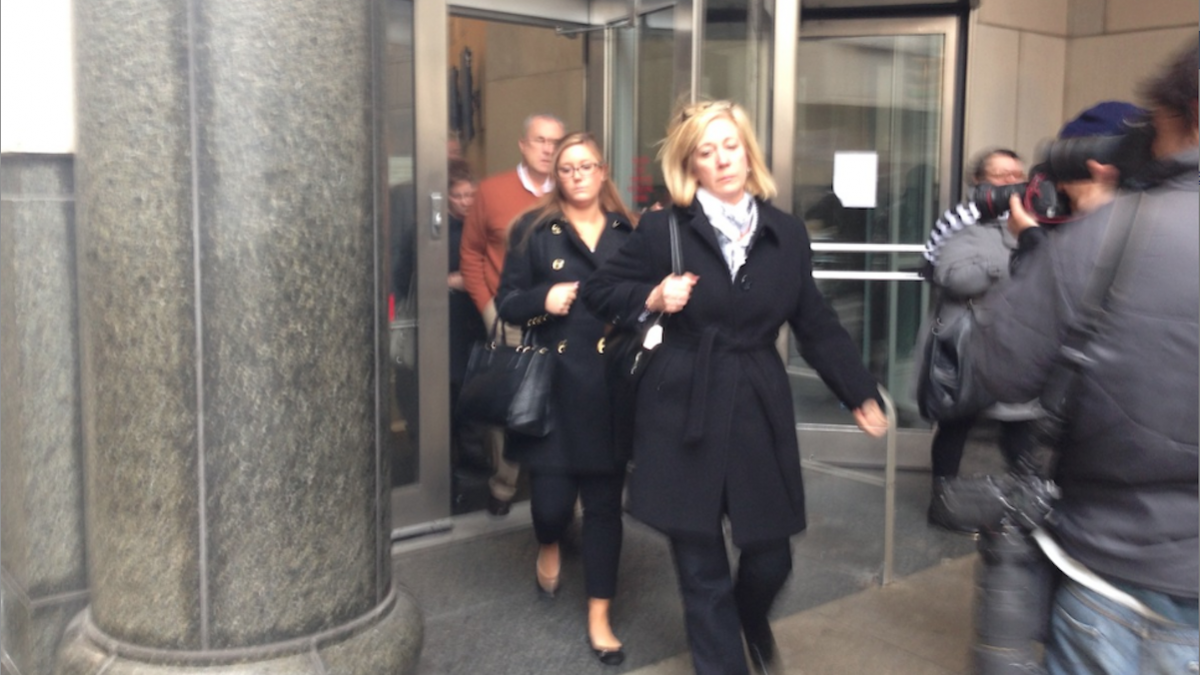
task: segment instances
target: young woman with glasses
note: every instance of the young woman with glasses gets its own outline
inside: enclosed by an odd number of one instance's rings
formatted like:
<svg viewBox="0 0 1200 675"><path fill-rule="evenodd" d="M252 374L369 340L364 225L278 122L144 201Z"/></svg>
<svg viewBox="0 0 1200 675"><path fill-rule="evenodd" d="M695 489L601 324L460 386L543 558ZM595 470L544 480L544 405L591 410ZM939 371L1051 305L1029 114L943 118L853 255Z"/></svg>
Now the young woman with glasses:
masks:
<svg viewBox="0 0 1200 675"><path fill-rule="evenodd" d="M636 219L625 206L611 182L596 140L588 133L572 133L562 140L554 155L551 174L554 187L537 205L517 219L512 228L497 297L498 313L503 320L532 330L538 345L550 348L558 356L552 380L554 429L542 439L510 433L505 454L529 471L532 519L539 548L536 566L537 589L543 597L553 598L560 584L561 559L559 542L573 518L577 499L583 504L582 554L588 605L588 640L596 657L607 666L624 662L623 647L610 626L609 607L615 595L622 536L622 495L626 465L615 449L603 360L604 322L575 302L579 285L623 245L632 232Z"/></svg>

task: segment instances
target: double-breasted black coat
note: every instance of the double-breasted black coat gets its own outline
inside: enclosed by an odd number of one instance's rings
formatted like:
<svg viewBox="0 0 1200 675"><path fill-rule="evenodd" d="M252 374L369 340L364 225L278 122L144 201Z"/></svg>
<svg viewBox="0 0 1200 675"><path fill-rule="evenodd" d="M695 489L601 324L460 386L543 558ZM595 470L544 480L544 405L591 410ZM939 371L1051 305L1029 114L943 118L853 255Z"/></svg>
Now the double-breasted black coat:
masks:
<svg viewBox="0 0 1200 675"><path fill-rule="evenodd" d="M549 289L557 283L583 281L619 250L634 230L626 217L608 212L605 227L593 251L589 250L570 224L560 217L537 220L532 213L520 218L511 228L508 248L496 300L498 313L503 320L532 330L539 345L549 347L556 358L552 386L554 425L550 434L541 438L509 433L504 455L535 471L582 473L603 473L623 471L625 463L618 460L614 448L609 399L600 342L605 333L606 324L577 300L565 316L549 315L544 308Z"/></svg>
<svg viewBox="0 0 1200 675"><path fill-rule="evenodd" d="M803 356L844 404L853 409L878 396L875 381L862 364L859 350L813 282L810 241L802 222L764 202L758 201L758 226L744 265L733 279L713 229L697 201L689 208L672 207L678 219L684 269L699 276L685 309L666 318L663 343L650 362L638 388L630 493L630 511L640 520L672 536L719 536L723 512L729 516L735 545L742 545L791 536L806 527L804 496L791 392L784 364L774 345L780 328L786 321L795 333ZM629 328L636 323L652 290L671 270L668 210L647 214L624 246L582 286L581 297L588 307L606 320Z"/></svg>

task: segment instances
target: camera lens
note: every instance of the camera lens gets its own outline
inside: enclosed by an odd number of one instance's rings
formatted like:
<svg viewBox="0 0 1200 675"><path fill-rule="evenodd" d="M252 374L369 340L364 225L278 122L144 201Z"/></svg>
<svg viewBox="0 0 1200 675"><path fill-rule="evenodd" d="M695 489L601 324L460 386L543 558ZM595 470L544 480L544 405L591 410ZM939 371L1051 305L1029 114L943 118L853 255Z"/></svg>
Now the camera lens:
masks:
<svg viewBox="0 0 1200 675"><path fill-rule="evenodd" d="M998 186L987 183L981 183L972 187L968 194L968 201L974 204L984 220L992 220L1009 211L1009 198L1015 194L1023 197L1027 185L1026 183Z"/></svg>

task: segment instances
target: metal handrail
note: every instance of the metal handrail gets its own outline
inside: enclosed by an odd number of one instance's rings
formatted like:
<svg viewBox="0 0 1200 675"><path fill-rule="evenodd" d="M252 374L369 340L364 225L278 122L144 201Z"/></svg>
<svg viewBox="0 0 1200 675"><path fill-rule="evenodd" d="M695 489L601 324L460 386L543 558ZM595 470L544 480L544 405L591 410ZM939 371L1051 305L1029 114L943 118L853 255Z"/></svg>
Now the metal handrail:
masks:
<svg viewBox="0 0 1200 675"><path fill-rule="evenodd" d="M882 272L858 271L813 270L813 279L851 280L874 281L924 281L923 277L918 272L904 272L900 271Z"/></svg>
<svg viewBox="0 0 1200 675"><path fill-rule="evenodd" d="M924 253L926 249L924 244L878 244L856 243L824 242L812 242L811 247L814 252L829 252L886 253Z"/></svg>
<svg viewBox="0 0 1200 675"><path fill-rule="evenodd" d="M895 539L896 454L897 416L893 399L883 386L879 385L878 390L884 402L888 428L886 436L886 449L884 485L885 491L884 558L881 576L881 587L891 583L893 579Z"/></svg>

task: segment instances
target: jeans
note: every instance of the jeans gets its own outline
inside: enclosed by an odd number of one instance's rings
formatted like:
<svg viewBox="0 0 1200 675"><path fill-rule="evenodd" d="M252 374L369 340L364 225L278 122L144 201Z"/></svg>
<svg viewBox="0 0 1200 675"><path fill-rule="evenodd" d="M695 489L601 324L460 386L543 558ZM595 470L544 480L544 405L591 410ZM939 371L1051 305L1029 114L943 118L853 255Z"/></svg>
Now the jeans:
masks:
<svg viewBox="0 0 1200 675"><path fill-rule="evenodd" d="M1138 597L1173 623L1165 624L1151 621L1091 590L1071 580L1063 580L1057 592L1051 620L1051 635L1046 647L1046 664L1049 675L1182 675L1200 672L1200 632L1197 628L1195 603L1178 604L1168 596L1139 590Z"/></svg>

